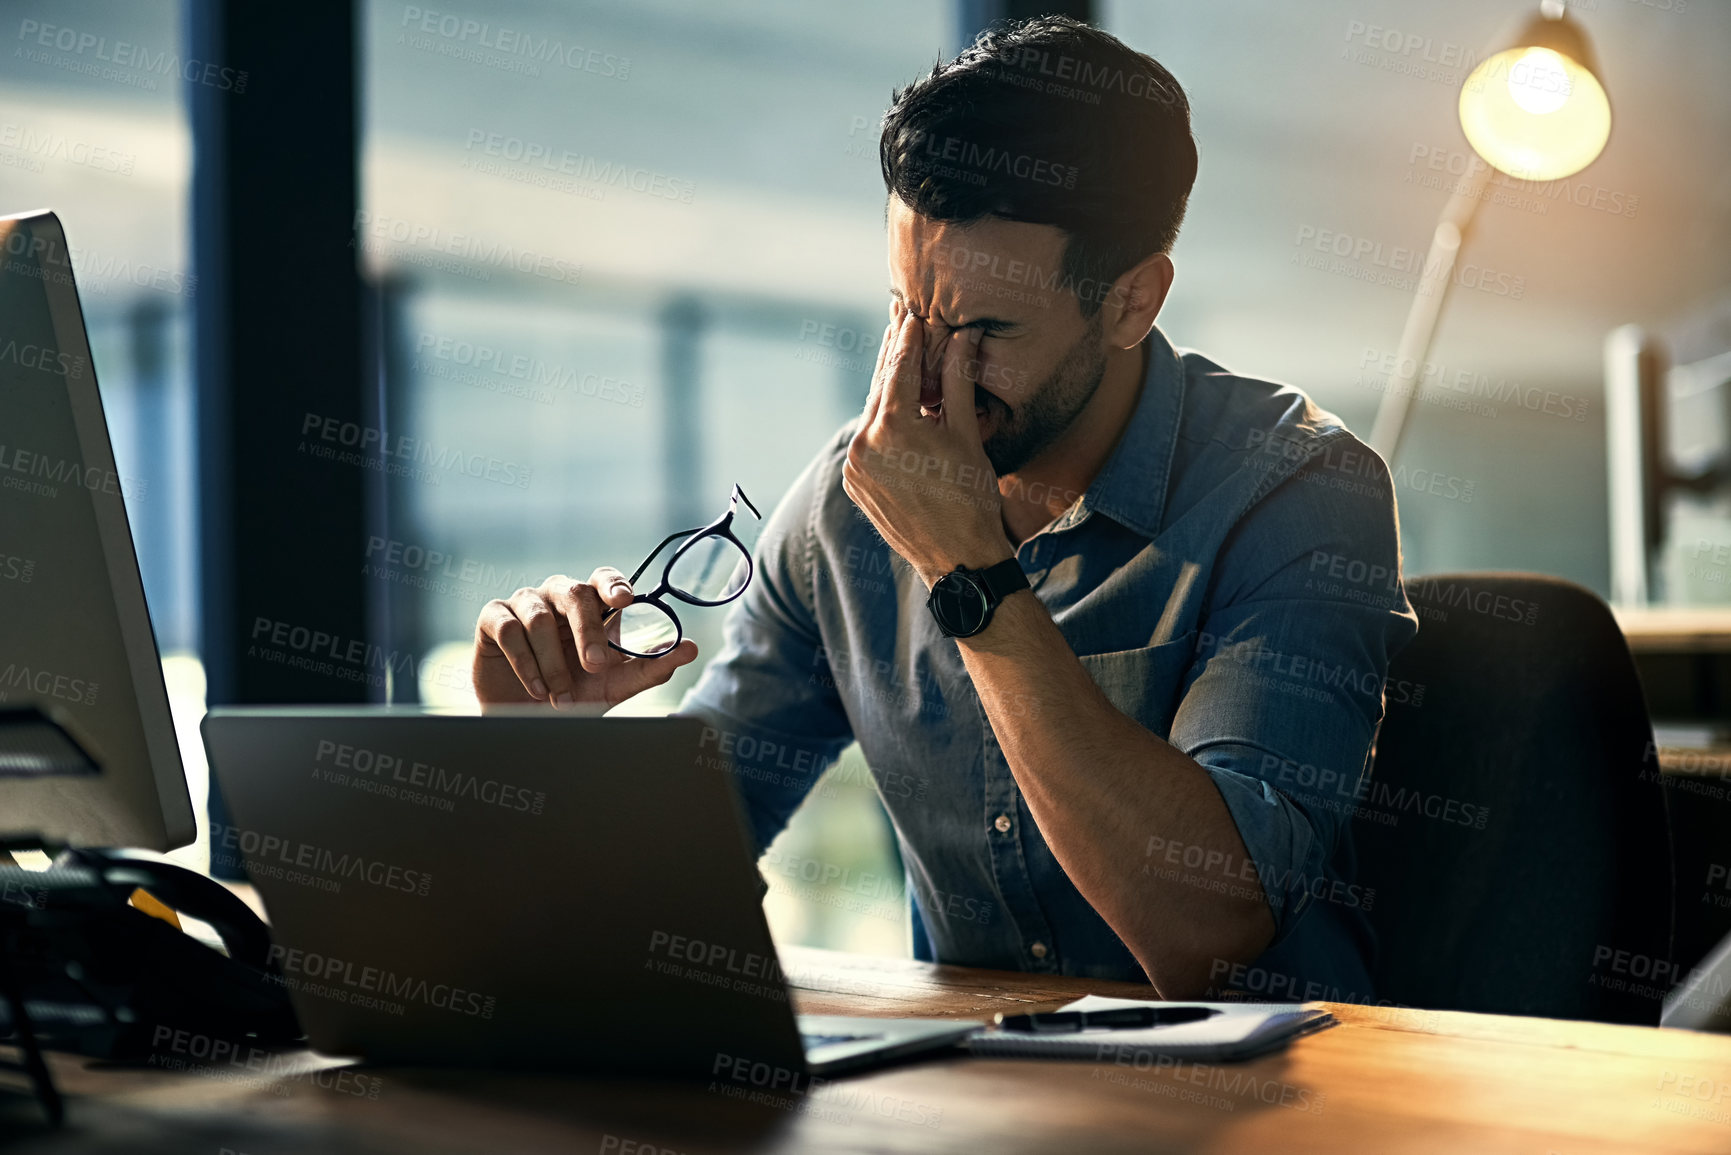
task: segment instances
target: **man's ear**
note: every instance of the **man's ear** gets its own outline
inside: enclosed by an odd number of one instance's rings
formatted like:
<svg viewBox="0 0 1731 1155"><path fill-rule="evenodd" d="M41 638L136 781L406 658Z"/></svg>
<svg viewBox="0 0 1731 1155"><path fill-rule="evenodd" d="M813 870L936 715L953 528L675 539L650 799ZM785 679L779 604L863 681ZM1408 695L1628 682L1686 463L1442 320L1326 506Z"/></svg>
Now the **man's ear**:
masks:
<svg viewBox="0 0 1731 1155"><path fill-rule="evenodd" d="M1114 284L1102 307L1103 336L1109 346L1125 349L1133 348L1148 336L1173 282L1176 270L1169 255L1157 251L1120 276Z"/></svg>

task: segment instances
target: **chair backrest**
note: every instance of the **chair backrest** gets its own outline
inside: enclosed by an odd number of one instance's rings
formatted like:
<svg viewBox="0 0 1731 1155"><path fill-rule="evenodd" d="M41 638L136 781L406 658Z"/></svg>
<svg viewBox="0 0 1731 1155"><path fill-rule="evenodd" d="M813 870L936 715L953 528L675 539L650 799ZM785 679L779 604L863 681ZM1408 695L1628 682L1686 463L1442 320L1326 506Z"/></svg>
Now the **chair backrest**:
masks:
<svg viewBox="0 0 1731 1155"><path fill-rule="evenodd" d="M1387 709L1369 782L1353 822L1361 885L1375 891L1369 915L1379 938L1374 973L1379 998L1418 1007L1656 1024L1663 993L1680 978L1672 961L1673 893L1669 827L1651 728L1635 666L1616 621L1598 596L1571 582L1530 574L1452 574L1409 580L1406 591L1422 622L1417 637L1391 664Z"/></svg>

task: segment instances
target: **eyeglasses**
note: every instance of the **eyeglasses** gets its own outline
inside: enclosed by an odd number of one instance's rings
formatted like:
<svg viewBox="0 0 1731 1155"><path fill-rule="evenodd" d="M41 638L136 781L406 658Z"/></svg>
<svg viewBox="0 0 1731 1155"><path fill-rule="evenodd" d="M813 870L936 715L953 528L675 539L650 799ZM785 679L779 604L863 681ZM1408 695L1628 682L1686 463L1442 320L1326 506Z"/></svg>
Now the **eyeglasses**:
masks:
<svg viewBox="0 0 1731 1155"><path fill-rule="evenodd" d="M665 599L669 596L695 606L713 607L733 601L744 592L754 572L750 551L733 532L732 524L741 502L760 521L761 515L738 484L734 484L726 512L707 526L675 533L663 540L630 576L633 588L658 555L673 543L685 539L665 565L659 585L647 593L640 593L624 609L609 611L602 623L609 624L617 617L617 640L610 640L611 648L635 658L656 658L674 649L684 637L681 622Z"/></svg>

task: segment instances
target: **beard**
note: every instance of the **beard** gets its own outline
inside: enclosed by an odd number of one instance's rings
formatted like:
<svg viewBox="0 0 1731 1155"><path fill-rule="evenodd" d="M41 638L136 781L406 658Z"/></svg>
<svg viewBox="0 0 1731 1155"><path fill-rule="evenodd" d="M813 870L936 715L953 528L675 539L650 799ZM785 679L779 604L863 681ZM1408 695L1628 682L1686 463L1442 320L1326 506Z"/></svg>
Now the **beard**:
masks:
<svg viewBox="0 0 1731 1155"><path fill-rule="evenodd" d="M1086 332L1065 352L1056 369L1030 394L1026 402L1014 409L983 389L976 392L976 400L982 401L993 416L994 431L982 447L999 478L1017 472L1047 450L1068 430L1093 397L1103 378L1106 361L1101 343L1102 317L1096 312Z"/></svg>

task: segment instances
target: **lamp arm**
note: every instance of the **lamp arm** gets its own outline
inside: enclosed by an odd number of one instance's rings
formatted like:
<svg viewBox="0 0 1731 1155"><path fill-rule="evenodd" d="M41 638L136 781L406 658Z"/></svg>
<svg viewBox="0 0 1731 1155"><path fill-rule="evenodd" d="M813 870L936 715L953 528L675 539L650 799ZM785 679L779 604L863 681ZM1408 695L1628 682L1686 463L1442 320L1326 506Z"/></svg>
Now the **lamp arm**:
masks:
<svg viewBox="0 0 1731 1155"><path fill-rule="evenodd" d="M1384 385L1369 439L1370 447L1391 465L1400 447L1413 397L1420 392L1423 368L1452 279L1455 262L1480 203L1492 169L1480 160L1452 193L1439 218L1399 343L1394 370Z"/></svg>

